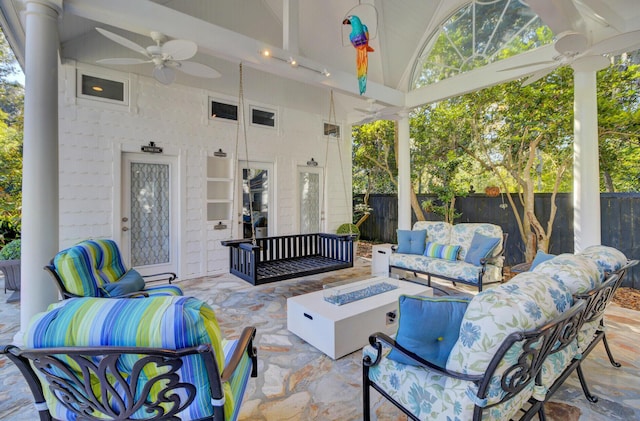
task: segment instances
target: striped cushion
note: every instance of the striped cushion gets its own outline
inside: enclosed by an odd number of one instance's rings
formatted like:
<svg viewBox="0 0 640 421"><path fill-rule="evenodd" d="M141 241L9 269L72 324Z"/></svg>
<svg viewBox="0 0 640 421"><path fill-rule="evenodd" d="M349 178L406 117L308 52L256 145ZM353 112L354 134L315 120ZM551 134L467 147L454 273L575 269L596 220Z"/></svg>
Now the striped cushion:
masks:
<svg viewBox="0 0 640 421"><path fill-rule="evenodd" d="M118 246L115 241L108 239L97 239L95 240L89 240L89 242L94 243L102 252L101 258L97 262L97 269L100 276L104 282L114 282L123 276L127 271L122 259Z"/></svg>
<svg viewBox="0 0 640 421"><path fill-rule="evenodd" d="M104 282L97 269L96 264L102 257L102 251L100 245L91 241L84 241L76 245L60 252L53 258L53 265L55 269L62 281L66 290L71 293L82 296L101 296L101 292L100 288Z"/></svg>
<svg viewBox="0 0 640 421"><path fill-rule="evenodd" d="M53 264L67 291L78 296L91 297L107 297L102 287L106 283L115 282L126 274L127 270L116 242L109 239L94 239L83 241L58 253L53 260ZM170 286L146 287L143 290L151 295L184 295L179 287L168 285Z"/></svg>
<svg viewBox="0 0 640 421"><path fill-rule="evenodd" d="M455 261L457 258L460 249L460 245L448 245L431 242L427 242L425 251L423 256L429 257L438 258L451 261Z"/></svg>
<svg viewBox="0 0 640 421"><path fill-rule="evenodd" d="M31 348L41 348L61 346L139 346L169 349L178 349L203 344L211 344L221 373L225 363L225 356L232 352L235 345L233 341L224 342L214 312L207 304L192 297L151 297L139 299L73 298L51 306L49 311L35 316L25 334L25 344ZM177 415L183 420L193 420L209 416L213 414L208 376L202 358L196 354L184 358L184 364L178 372L182 381L195 385L198 392L193 403ZM243 370L236 370L236 377L223 385L225 396L225 413L227 421L234 418L246 384L246 378L251 370L251 363L249 358L242 362ZM51 396L48 387L43 387L52 416L57 419L68 419L67 410Z"/></svg>

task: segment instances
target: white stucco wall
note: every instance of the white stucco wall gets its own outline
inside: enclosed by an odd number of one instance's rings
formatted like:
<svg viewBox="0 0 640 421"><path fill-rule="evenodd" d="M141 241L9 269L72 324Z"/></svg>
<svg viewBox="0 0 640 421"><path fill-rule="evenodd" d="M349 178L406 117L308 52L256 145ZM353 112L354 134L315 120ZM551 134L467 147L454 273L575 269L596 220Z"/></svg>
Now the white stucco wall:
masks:
<svg viewBox="0 0 640 421"><path fill-rule="evenodd" d="M237 86L211 90L195 88L175 83L169 86L161 85L151 78L72 63L62 65L60 73L60 248L68 247L83 239L103 237L119 240L120 232L121 156L123 152L136 152L151 141L164 148L164 155L174 156L178 164L179 202L176 207L179 214L179 277L185 279L228 271L228 252L220 244L220 240L238 238L237 219L225 230L213 230L213 223L205 221L206 157L221 148L233 157L236 146L236 123L208 119L208 102L210 97L237 102ZM245 108L254 105L275 109L278 114L278 129L255 127L246 121L249 160L272 163L274 171L272 180L274 223L270 228L270 235L285 235L299 232L297 170L313 157L325 171L325 208L327 216L323 231L334 232L339 224L351 220L351 144L340 114L337 119L343 135L341 140L329 139L322 135L323 122L328 121L329 92L272 76L263 76L254 71L245 76ZM129 80L130 102L128 106L110 104L76 97L76 68ZM237 152L240 160L245 160L244 143L241 138ZM339 146L341 150L343 170L339 168ZM234 207L238 213L238 193Z"/></svg>

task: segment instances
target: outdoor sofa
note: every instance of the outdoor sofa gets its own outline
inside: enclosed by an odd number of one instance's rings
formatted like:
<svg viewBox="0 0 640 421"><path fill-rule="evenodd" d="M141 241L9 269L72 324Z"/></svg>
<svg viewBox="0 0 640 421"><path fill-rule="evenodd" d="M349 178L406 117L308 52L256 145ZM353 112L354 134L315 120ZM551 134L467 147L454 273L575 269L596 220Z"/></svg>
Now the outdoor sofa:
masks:
<svg viewBox="0 0 640 421"><path fill-rule="evenodd" d="M399 326L395 339L379 332L370 336L370 345L363 349L363 388L364 420L370 419L369 389L373 387L413 419L479 420L530 419L537 415L544 419L544 406L571 373L577 371L584 393L591 402L597 400L589 392L581 364L591 351L604 337L604 312L626 270L638 262L629 260L620 252L610 247L594 246L579 254L562 254L532 266L533 270L519 274L507 282L481 292L472 298L451 296L443 297L400 297Z"/></svg>
<svg viewBox="0 0 640 421"><path fill-rule="evenodd" d="M502 282L503 276L504 253L507 237L500 226L486 223L462 223L453 225L442 221L417 221L411 230L398 230L398 244L389 258L390 269L401 269L426 275L429 287L431 284L431 276L441 279L471 285L482 291L484 284Z"/></svg>

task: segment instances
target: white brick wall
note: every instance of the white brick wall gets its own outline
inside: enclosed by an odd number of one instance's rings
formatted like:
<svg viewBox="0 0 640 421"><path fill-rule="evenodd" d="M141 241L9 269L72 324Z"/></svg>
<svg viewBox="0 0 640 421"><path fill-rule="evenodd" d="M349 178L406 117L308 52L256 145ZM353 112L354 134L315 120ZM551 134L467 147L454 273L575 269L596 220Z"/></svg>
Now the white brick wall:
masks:
<svg viewBox="0 0 640 421"><path fill-rule="evenodd" d="M225 94L179 85L162 86L150 78L130 75L130 106L116 106L95 101L76 99L73 89L60 89L60 247L67 247L83 239L91 237L107 237L119 240L121 151L139 151L140 146L152 140L169 155L175 155L182 165L178 173L179 195L176 199L176 209L180 209L179 262L179 276L184 279L228 271L228 251L220 245L220 240L237 238L237 220L225 230L213 230L213 224L205 221L206 156L221 148L232 156L236 146L236 124L207 119L207 97L226 98ZM252 100L249 89L245 90L245 106L252 104L278 110L278 130L252 126L247 116L247 136L250 161L271 162L274 168L273 196L277 203L269 208L275 213L275 234L284 235L298 232L297 195L297 170L312 157L324 168L327 140L322 134L328 92L308 87L312 93L303 98L300 85L292 82L290 107L285 103L266 104ZM350 143L342 141L344 170L349 186L343 186L336 141L330 142L326 182L327 191L325 208L329 209L327 230L332 231L341 223L349 220L350 204L344 204L344 187L350 199ZM61 68L61 87L74 86L75 66L66 64ZM237 147L240 159L245 160L243 140ZM282 100L288 96L281 94L273 100ZM258 86L249 81L246 86ZM257 98L266 96L262 92Z"/></svg>

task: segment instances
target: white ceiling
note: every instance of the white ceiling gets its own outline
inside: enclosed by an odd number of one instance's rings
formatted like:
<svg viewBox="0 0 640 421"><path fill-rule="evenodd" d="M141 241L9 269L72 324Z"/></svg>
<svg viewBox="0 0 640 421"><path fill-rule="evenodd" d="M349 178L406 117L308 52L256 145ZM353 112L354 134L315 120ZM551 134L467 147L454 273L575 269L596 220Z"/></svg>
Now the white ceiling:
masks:
<svg viewBox="0 0 640 421"><path fill-rule="evenodd" d="M550 59L557 53L551 45L418 90L407 93L412 66L424 43L452 13L468 1L460 0L225 0L63 0L64 12L60 22L61 59L91 64L100 59L114 57L136 57L136 53L107 39L94 30L98 27L105 28L144 46L152 44L149 34L152 30L162 32L170 38L194 40L200 49L193 60L218 69L223 74L217 84L235 83L237 64L241 62L255 71L264 72L322 87L332 88L348 106L366 107L366 98L372 98L382 104L412 107L525 75L532 70L523 68L500 73L495 70ZM573 0L579 12L573 22L547 22L553 29L562 26L578 29L589 37L592 43L613 35L640 29L640 5L637 0ZM355 52L348 42L341 21L357 6L356 14L374 10L366 4L374 5L378 13L378 24L367 22L372 35L377 35L371 44L375 51L369 54L369 83L364 97L358 95L355 71ZM5 30L14 49L24 46L23 0L0 0ZM302 65L319 70L326 68L332 75L328 78L303 68L292 68L282 61L261 57L258 51L267 48L283 58L294 56ZM547 21L558 16L557 10L571 0L528 0L534 10L546 9ZM150 75L152 64L131 66L112 66L119 70ZM180 74L177 83L207 87L202 80Z"/></svg>

